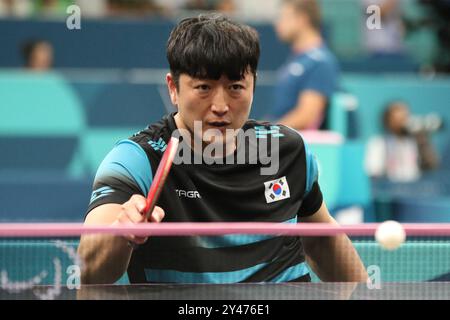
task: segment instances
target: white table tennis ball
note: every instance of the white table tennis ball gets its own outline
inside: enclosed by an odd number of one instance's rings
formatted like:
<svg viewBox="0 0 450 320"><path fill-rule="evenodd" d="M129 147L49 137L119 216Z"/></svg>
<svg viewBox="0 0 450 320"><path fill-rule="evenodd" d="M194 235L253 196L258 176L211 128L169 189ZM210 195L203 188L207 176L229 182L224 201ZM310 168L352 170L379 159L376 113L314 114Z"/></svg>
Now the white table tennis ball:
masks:
<svg viewBox="0 0 450 320"><path fill-rule="evenodd" d="M380 224L376 230L375 237L376 241L386 250L394 250L401 246L401 244L406 240L406 234L404 229L402 225L398 222L389 220L384 222Z"/></svg>

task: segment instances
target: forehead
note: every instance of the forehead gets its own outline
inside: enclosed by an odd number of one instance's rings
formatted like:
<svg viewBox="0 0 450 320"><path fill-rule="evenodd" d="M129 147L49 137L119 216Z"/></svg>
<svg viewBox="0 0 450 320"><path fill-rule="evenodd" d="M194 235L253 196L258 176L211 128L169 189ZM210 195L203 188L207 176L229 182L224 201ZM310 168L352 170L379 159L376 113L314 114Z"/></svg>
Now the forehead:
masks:
<svg viewBox="0 0 450 320"><path fill-rule="evenodd" d="M189 82L200 81L211 81L230 82L234 82L238 81L251 82L253 81L254 77L253 73L249 72L246 72L243 78L239 80L235 80L229 79L227 75L223 74L220 79L200 78L193 77L189 75L184 73L180 75L180 82L191 83Z"/></svg>

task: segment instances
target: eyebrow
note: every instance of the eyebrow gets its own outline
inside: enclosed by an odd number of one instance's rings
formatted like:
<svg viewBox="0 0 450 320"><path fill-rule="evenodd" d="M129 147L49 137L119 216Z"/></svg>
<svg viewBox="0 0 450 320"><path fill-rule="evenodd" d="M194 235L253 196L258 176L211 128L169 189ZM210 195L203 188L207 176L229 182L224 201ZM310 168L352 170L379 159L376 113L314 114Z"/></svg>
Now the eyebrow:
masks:
<svg viewBox="0 0 450 320"><path fill-rule="evenodd" d="M203 82L210 81L215 82L219 81L219 80L208 78L199 78L191 77L187 80L187 84L192 86L196 82ZM225 76L229 83L236 83L240 82L245 83L250 83L251 81L251 79L247 78L246 77L241 79L235 80L229 79L229 78Z"/></svg>

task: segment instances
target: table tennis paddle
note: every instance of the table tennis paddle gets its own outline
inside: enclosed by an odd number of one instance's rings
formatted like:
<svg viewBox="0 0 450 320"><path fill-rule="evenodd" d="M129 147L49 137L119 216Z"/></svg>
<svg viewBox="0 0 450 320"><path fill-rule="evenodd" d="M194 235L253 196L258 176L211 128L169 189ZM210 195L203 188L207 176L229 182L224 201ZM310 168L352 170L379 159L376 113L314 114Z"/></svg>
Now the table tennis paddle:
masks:
<svg viewBox="0 0 450 320"><path fill-rule="evenodd" d="M145 210L144 208L145 221L148 221L150 216L153 211L154 207L162 189L170 169L178 148L179 143L179 139L172 136L167 147L160 162L152 183L147 196L146 205Z"/></svg>

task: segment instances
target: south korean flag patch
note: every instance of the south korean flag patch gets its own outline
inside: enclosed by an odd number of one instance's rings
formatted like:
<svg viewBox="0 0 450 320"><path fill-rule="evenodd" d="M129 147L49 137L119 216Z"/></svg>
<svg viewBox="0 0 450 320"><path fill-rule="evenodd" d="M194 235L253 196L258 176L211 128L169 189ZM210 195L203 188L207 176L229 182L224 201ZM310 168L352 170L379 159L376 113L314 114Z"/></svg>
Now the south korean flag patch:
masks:
<svg viewBox="0 0 450 320"><path fill-rule="evenodd" d="M290 194L289 187L287 182L286 177L283 177L278 179L266 182L264 182L265 188L265 195L266 201L267 203L271 203L289 198L290 198Z"/></svg>

